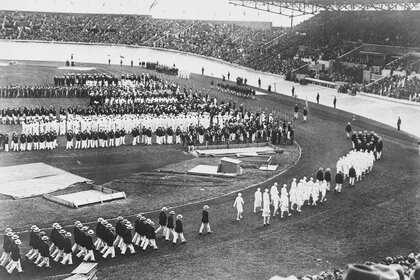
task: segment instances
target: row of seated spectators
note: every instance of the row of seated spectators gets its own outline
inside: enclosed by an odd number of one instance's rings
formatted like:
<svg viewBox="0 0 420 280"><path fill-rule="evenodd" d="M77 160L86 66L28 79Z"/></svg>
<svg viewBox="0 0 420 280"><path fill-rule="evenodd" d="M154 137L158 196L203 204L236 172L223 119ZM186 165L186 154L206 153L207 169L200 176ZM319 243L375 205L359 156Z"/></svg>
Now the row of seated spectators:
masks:
<svg viewBox="0 0 420 280"><path fill-rule="evenodd" d="M339 81L349 83L363 83L363 68L354 66L350 67L343 66L338 63L334 65L333 71L325 70L316 71L314 70L309 70L308 75L312 78L318 79L326 81L335 82Z"/></svg>
<svg viewBox="0 0 420 280"><path fill-rule="evenodd" d="M368 86L362 86L361 91L375 94L383 96L398 98L404 99L416 102L420 102L420 79L416 76L411 77L396 75L391 75L393 76L388 76Z"/></svg>
<svg viewBox="0 0 420 280"><path fill-rule="evenodd" d="M393 71L406 71L407 75L409 75L413 72L420 73L420 57L410 56L402 58L400 58L393 62L388 64L385 69L389 69Z"/></svg>
<svg viewBox="0 0 420 280"><path fill-rule="evenodd" d="M349 54L351 55L347 55L341 58L340 57L340 61L352 63L359 64L363 64L369 66L371 66L372 65L370 61L365 57L367 56L363 56L356 54Z"/></svg>
<svg viewBox="0 0 420 280"><path fill-rule="evenodd" d="M0 31L1 38L89 42L158 46L196 53L251 67L255 69L283 74L299 67L301 59L308 58L314 60L322 59L333 60L363 42L390 45L413 46L420 45L420 17L418 11L400 12L324 12L297 26L292 30L273 28L269 30L259 30L231 25L197 21L156 19L149 16L72 14L0 11L0 16L4 19Z"/></svg>

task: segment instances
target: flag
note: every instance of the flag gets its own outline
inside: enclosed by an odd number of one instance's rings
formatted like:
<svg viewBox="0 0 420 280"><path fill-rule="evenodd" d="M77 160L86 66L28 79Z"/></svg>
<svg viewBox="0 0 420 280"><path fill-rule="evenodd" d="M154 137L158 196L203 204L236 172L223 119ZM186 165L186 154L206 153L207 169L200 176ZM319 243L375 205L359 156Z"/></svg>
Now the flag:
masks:
<svg viewBox="0 0 420 280"><path fill-rule="evenodd" d="M150 11L152 11L150 10L158 4L158 0L154 0L152 4L150 5L149 10Z"/></svg>
<svg viewBox="0 0 420 280"><path fill-rule="evenodd" d="M120 58L124 58L124 56L120 55Z"/></svg>

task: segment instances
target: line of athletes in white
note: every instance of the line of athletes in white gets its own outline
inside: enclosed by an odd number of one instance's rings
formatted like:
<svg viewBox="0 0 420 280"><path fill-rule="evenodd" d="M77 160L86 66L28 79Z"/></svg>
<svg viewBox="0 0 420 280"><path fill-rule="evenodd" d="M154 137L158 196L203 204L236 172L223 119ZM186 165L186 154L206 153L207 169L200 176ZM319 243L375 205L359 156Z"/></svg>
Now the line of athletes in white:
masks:
<svg viewBox="0 0 420 280"><path fill-rule="evenodd" d="M186 130L189 125L201 125L205 128L210 127L210 117L209 113L199 114L195 112L191 112L186 114L180 114L176 116L172 115L161 115L157 117L150 114L137 115L131 114L122 115L96 116L85 116L67 117L63 116L58 120L46 121L40 120L36 120L22 123L22 133L36 135L47 132L54 131L59 135L64 135L69 131L76 133L80 131L96 131L105 130L110 131L112 130L123 129L128 133L130 133L134 127L150 127L154 132L159 127L164 127L165 129L169 127L175 128L179 126L182 130ZM221 124L228 120L228 116L221 116L220 119Z"/></svg>
<svg viewBox="0 0 420 280"><path fill-rule="evenodd" d="M263 194L258 187L254 194L254 214L258 211L262 211L263 221L263 225L269 225L271 213L271 207L274 207L273 216L276 216L280 211L280 217L284 218L285 214L291 215L290 211L302 212L301 207L305 205L317 206L317 202L322 203L327 201L326 195L331 188L330 182L324 181L315 180L311 177L308 182L306 176L298 182L294 177L288 192L286 183L281 189L280 196L277 186L277 182L273 184L270 190L265 189ZM372 171L374 160L373 154L368 151L364 152L350 151L347 156L340 158L337 164L337 172L346 174L349 179L349 185L353 186L356 178L358 182L364 176ZM238 193L233 206L237 211L236 219L239 221L243 218L243 209L244 201L242 197L242 193ZM342 183L336 183L335 190L340 193L342 188ZM351 174L351 169L356 170L355 175Z"/></svg>
<svg viewBox="0 0 420 280"><path fill-rule="evenodd" d="M345 156L339 159L336 164L337 172L343 174L344 179L348 177L350 186L354 186L355 181L360 181L365 176L372 171L375 160L374 154L368 150L364 151L358 151L352 150ZM334 189L338 192L341 192L342 184L340 184ZM377 154L379 160L382 153Z"/></svg>

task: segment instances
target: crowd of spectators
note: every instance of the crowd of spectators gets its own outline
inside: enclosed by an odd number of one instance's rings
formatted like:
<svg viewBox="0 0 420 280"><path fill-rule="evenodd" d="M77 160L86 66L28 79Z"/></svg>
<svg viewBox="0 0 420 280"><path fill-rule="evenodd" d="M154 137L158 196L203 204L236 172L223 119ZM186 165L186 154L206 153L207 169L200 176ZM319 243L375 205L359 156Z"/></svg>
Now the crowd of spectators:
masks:
<svg viewBox="0 0 420 280"><path fill-rule="evenodd" d="M393 76L388 76L382 79L367 86L362 86L361 91L378 95L409 100L411 101L418 102L420 101L420 79L416 76L409 76L391 75Z"/></svg>
<svg viewBox="0 0 420 280"><path fill-rule="evenodd" d="M386 65L385 69L389 69L393 71L406 71L407 75L409 75L413 72L420 73L420 57L415 56L411 54L409 54L396 60Z"/></svg>
<svg viewBox="0 0 420 280"><path fill-rule="evenodd" d="M347 12L321 13L291 30L282 28L256 29L230 24L223 24L201 21L158 19L148 16L122 15L71 14L9 11L0 11L0 15L4 20L0 30L0 38L58 41L70 41L154 46L179 50L200 54L247 66L259 70L282 74L300 67L302 59L319 60L334 60L364 42L389 45L414 46L420 45L420 36L417 31L420 27L420 22L417 11L402 12Z"/></svg>
<svg viewBox="0 0 420 280"><path fill-rule="evenodd" d="M407 47L420 46L420 18L418 11L399 11L387 12L383 11L335 12L323 12L291 29L283 28L257 29L231 24L202 21L158 19L148 16L122 15L73 14L11 11L0 11L3 22L0 29L0 38L57 41L70 41L115 44L144 45L179 50L216 58L246 66L258 70L285 75L286 79L293 80L292 72L312 61L324 60L341 61L370 65L365 56L349 55L339 59L339 57L364 43L370 43L386 45L397 45ZM363 71L357 68L335 66L333 71L308 72L311 77L334 82L362 83ZM79 87L75 89L49 87L45 89L26 89L19 86L8 86L12 89L0 89L2 96L25 96L33 94L24 92L38 91L37 96L52 96L61 95L64 90L66 96L83 96L87 93ZM420 69L420 61L402 59L389 66L393 70L406 70L407 74ZM382 93L393 97L400 96L408 98L411 94L416 99L416 92L412 92L415 85L408 88L393 87L385 92L381 89ZM155 68L165 73L176 74L176 68L163 66ZM379 89L368 89L375 92Z"/></svg>
<svg viewBox="0 0 420 280"><path fill-rule="evenodd" d="M320 71L309 70L308 74L312 78L333 82L339 81L349 83L363 83L363 68L354 66L348 67L342 65L338 63L335 63L332 71L326 70L318 70Z"/></svg>

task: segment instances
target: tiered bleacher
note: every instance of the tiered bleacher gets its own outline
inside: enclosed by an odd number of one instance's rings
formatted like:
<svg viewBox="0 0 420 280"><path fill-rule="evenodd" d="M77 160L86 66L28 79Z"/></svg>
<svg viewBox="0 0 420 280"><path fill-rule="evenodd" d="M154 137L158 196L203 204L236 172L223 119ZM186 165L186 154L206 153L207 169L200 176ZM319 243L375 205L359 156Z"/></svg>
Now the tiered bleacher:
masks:
<svg viewBox="0 0 420 280"><path fill-rule="evenodd" d="M359 84L367 84L387 76L381 70L403 71L406 76L419 71L420 63L419 51L420 43L420 11L396 11L390 12L382 11L348 12L323 12L291 29L281 28L253 28L232 24L201 21L156 19L148 16L46 13L36 12L0 11L0 16L3 20L0 30L0 38L7 39L63 41L140 45L174 49L203 55L246 66L258 70L285 75L286 79L296 81L296 74L301 74L314 79L331 83L341 82L348 83L341 87L339 92L348 92L347 88L360 88ZM406 91L412 91L404 88L397 92L389 92L388 97L407 96ZM166 72L172 69L161 69Z"/></svg>

